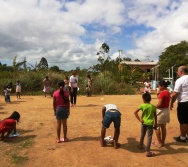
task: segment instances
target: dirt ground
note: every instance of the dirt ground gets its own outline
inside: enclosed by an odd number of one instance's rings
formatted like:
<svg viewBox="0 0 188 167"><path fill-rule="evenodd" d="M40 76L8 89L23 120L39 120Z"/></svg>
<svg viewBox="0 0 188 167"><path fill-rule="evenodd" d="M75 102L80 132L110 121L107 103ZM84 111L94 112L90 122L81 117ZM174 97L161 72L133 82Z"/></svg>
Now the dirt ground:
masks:
<svg viewBox="0 0 188 167"><path fill-rule="evenodd" d="M12 103L8 104L5 103L2 95L0 98L0 118L1 120L7 117L15 110L21 113L21 121L17 126L17 131L21 134L8 142L4 142L0 141L0 166L3 167L25 166L30 167L52 166L57 167L61 166L78 167L76 166L89 167L131 167L144 166L148 167L175 166L187 167L188 163L187 159L188 155L188 143L178 143L173 140L173 137L179 135L179 126L176 115L176 103L173 110L171 112L171 121L167 126L167 132L166 147L162 148L157 148L151 145L151 150L156 153L156 157L149 158L145 156L144 150L139 150L137 146L139 142L140 130L140 124L135 117L133 113L136 108L142 103L141 95L113 95L107 96L94 96L92 97L78 96L77 107L72 107L70 116L68 120L68 136L70 142L56 143L56 120L53 114L52 103L52 97L34 96L22 96L22 99L17 101L15 96L11 96ZM114 149L112 145L108 145L107 147L101 147L99 142L102 116L101 111L102 106L108 103L113 103L117 105L122 113L121 132L119 139L121 146L119 149ZM106 136L113 135L113 125L111 125L107 132ZM152 104L156 104L157 102L156 94L152 94ZM153 136L153 141L156 139L155 134Z"/></svg>

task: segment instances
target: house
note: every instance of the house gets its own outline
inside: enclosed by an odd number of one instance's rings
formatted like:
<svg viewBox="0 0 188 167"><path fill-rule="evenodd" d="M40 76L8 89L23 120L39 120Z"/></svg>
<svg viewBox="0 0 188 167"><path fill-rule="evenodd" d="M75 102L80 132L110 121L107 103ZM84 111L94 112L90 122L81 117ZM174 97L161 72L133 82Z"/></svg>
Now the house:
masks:
<svg viewBox="0 0 188 167"><path fill-rule="evenodd" d="M143 62L129 61L121 61L120 64L123 65L121 64L126 64L132 68L137 67L138 67L142 70L146 72L150 72L157 64L156 62Z"/></svg>

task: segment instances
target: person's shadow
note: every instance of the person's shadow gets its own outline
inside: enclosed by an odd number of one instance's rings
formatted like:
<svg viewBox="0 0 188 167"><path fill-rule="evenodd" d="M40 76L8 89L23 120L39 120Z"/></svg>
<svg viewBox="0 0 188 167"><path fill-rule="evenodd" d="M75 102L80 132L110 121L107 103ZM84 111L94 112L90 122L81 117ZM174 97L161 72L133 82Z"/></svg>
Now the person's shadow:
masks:
<svg viewBox="0 0 188 167"><path fill-rule="evenodd" d="M130 137L128 137L127 140L128 142L124 144L121 145L121 148L127 150L131 152L138 153L144 152L144 149L139 149L138 147L139 143L140 142L136 141L136 138Z"/></svg>
<svg viewBox="0 0 188 167"><path fill-rule="evenodd" d="M81 137L77 137L70 140L70 142L73 141L99 141L100 139L100 137L87 136L83 136Z"/></svg>
<svg viewBox="0 0 188 167"><path fill-rule="evenodd" d="M157 148L156 146L156 148L152 148L152 151L157 152L156 155L157 156L171 154L184 153L188 153L187 143L185 142L186 143L170 142L172 143L168 143L164 146L166 147ZM136 141L136 138L129 137L131 138L127 138L128 142L129 143L122 144L121 147L123 149L125 149L131 152L138 153L145 152L145 146L143 149L139 149L138 147L139 143L140 142ZM176 148L178 149L172 147L173 145L180 146L179 148Z"/></svg>
<svg viewBox="0 0 188 167"><path fill-rule="evenodd" d="M29 135L21 136L25 133L31 132L34 130L29 130L17 129L17 131L19 134L19 136L17 136L9 138L10 139L6 142L14 144L15 143L22 143L27 141L27 142L34 139L37 135Z"/></svg>

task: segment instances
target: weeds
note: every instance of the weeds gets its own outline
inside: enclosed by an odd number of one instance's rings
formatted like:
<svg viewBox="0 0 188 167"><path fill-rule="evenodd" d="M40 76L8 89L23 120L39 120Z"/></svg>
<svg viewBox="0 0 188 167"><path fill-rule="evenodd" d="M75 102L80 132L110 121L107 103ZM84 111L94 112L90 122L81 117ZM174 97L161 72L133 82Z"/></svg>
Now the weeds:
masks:
<svg viewBox="0 0 188 167"><path fill-rule="evenodd" d="M15 164L22 164L28 160L28 158L26 157L21 156L14 154L12 154L11 157L11 162Z"/></svg>

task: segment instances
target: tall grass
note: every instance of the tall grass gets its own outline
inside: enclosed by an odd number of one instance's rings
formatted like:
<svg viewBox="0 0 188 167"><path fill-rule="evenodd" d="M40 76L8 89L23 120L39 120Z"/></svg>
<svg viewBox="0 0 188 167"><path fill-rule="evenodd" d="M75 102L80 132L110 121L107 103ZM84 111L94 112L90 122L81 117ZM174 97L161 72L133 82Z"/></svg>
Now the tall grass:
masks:
<svg viewBox="0 0 188 167"><path fill-rule="evenodd" d="M57 85L58 81L63 80L64 80L66 76L70 77L71 76L71 72L54 72L47 70L44 70L40 71L20 71L17 76L16 80L20 80L22 88L22 94L29 95L41 95L43 92L43 81L46 75L47 76L48 76L52 82L52 87L53 91L57 90ZM109 72L94 74L96 75L89 74L92 76L93 82L93 94L135 94L137 87L133 86L130 84L121 79L117 81L117 77L113 73L108 71ZM81 95L85 95L86 92L87 78L88 73L87 70L83 70L78 72L79 78L79 84L80 90L78 93ZM3 92L3 86L8 83L13 81L13 77L12 73L8 72L4 72L0 73L0 88ZM13 83L14 87L13 92L15 92L15 84L17 83Z"/></svg>

